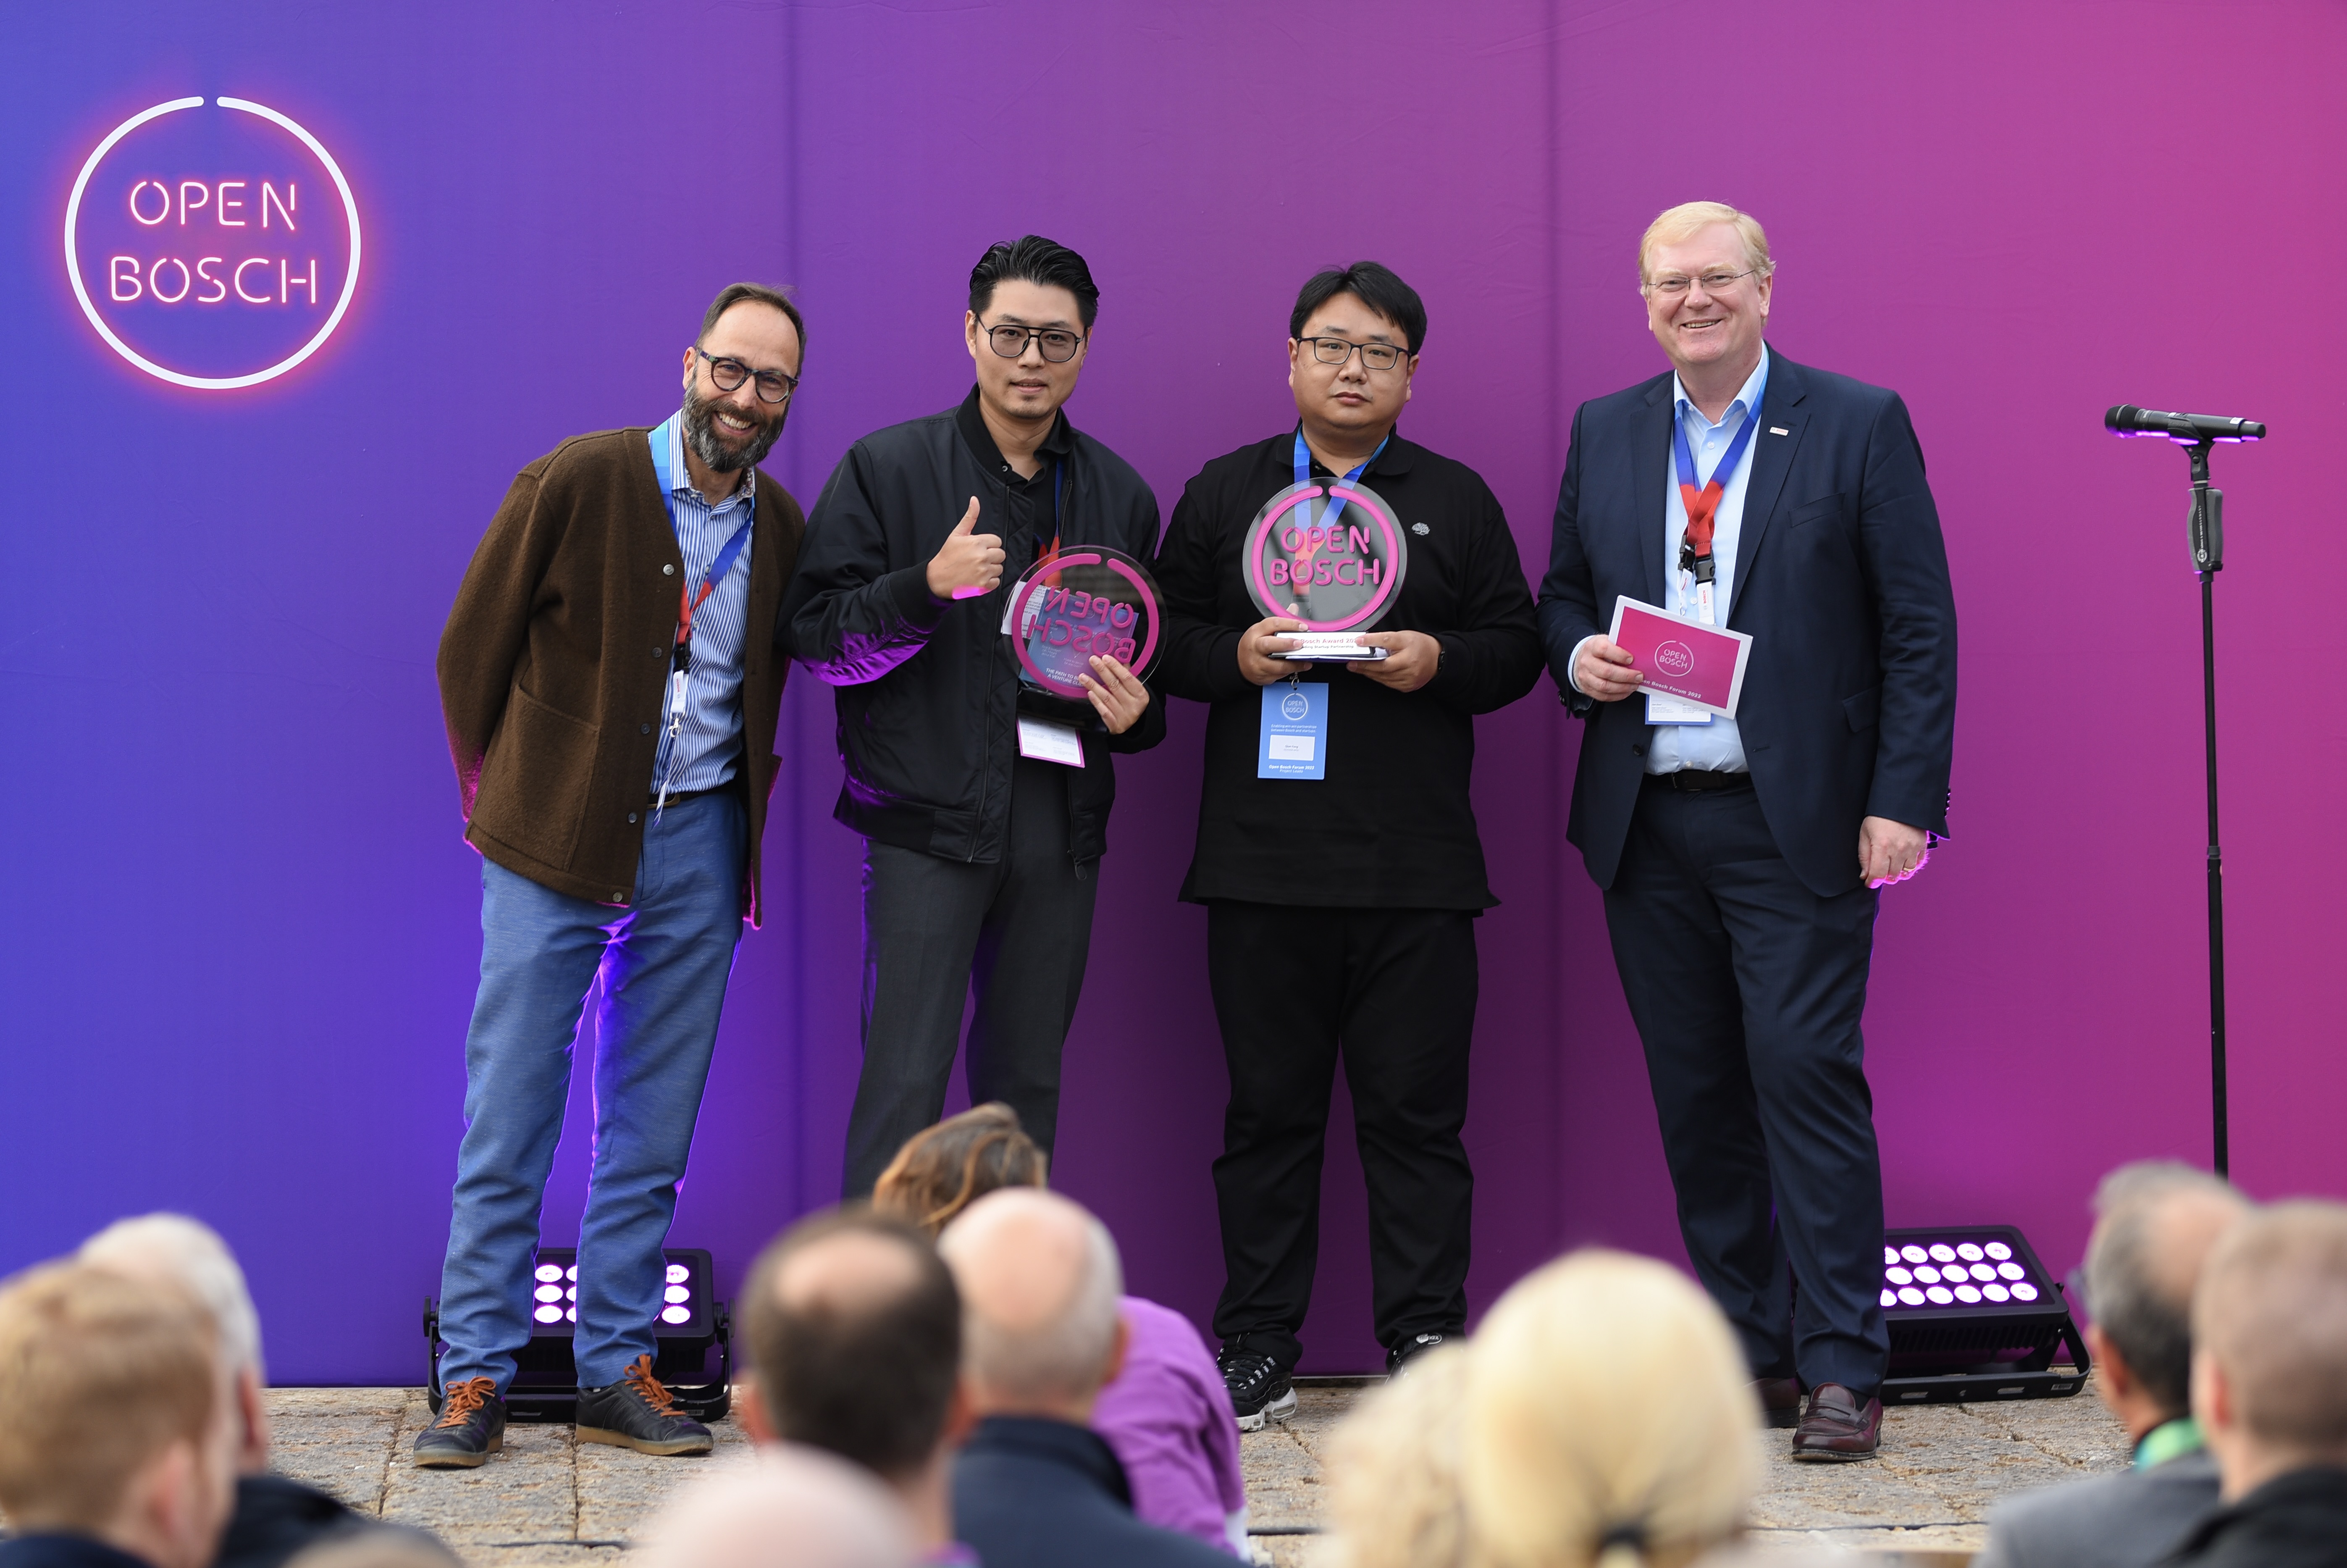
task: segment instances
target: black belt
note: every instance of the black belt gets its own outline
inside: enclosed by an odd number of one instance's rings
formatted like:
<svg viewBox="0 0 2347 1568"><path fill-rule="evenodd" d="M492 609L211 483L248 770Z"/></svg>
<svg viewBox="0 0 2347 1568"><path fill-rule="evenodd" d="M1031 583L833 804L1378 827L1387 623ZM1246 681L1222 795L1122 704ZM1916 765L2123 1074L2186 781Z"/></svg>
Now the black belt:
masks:
<svg viewBox="0 0 2347 1568"><path fill-rule="evenodd" d="M1714 792L1751 787L1751 778L1748 773L1695 769L1645 775L1645 785L1684 793Z"/></svg>
<svg viewBox="0 0 2347 1568"><path fill-rule="evenodd" d="M667 804L677 804L730 789L733 784L729 781L717 786L692 791L673 791L668 794ZM648 799L648 804L656 808L660 807L660 797L656 790Z"/></svg>

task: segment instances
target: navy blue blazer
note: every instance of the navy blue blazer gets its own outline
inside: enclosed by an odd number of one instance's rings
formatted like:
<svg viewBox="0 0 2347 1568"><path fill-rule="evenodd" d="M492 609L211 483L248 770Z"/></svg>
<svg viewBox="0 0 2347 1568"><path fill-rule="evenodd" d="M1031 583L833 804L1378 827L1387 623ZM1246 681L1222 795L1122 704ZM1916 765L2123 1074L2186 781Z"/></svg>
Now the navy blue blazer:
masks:
<svg viewBox="0 0 2347 1568"><path fill-rule="evenodd" d="M1780 851L1805 885L1824 897L1859 886L1858 835L1862 817L1876 815L1945 835L1956 689L1956 628L1945 547L1919 446L1903 403L1894 392L1792 363L1772 348L1739 536L1727 625L1755 638L1737 717L1760 807ZM1650 735L1640 697L1601 705L1573 692L1566 671L1581 639L1607 631L1618 597L1664 603L1662 531L1673 413L1670 374L1584 405L1576 411L1537 615L1551 670L1569 708L1586 720L1566 832L1601 888L1612 886L1641 783Z"/></svg>

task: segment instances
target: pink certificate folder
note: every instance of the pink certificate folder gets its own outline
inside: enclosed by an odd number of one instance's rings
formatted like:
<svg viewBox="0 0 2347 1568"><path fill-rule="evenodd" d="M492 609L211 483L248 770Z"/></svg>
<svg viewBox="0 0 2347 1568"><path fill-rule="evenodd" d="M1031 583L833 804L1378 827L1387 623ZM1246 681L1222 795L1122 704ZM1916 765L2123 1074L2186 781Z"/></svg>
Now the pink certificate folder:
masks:
<svg viewBox="0 0 2347 1568"><path fill-rule="evenodd" d="M1644 675L1643 691L1677 697L1731 718L1735 715L1753 639L1749 634L1702 624L1624 597L1618 600L1609 638L1631 654L1634 665Z"/></svg>

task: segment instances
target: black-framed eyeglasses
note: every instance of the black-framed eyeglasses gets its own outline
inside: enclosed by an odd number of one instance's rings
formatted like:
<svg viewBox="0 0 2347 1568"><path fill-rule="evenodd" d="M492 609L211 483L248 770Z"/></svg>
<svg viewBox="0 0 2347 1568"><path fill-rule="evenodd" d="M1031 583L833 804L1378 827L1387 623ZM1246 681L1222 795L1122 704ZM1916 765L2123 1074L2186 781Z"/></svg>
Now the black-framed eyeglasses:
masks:
<svg viewBox="0 0 2347 1568"><path fill-rule="evenodd" d="M1050 363L1068 363L1085 341L1084 336L1062 328L1038 328L1007 323L988 327L981 322L980 325L993 352L1002 358L1016 359L1022 357L1030 342L1036 343L1042 357Z"/></svg>
<svg viewBox="0 0 2347 1568"><path fill-rule="evenodd" d="M696 353L709 364L711 379L721 391L731 392L738 390L747 379L755 379L759 401L771 405L785 404L799 385L799 378L771 371L755 371L742 362L728 356L712 356L696 345Z"/></svg>
<svg viewBox="0 0 2347 1568"><path fill-rule="evenodd" d="M1393 369L1405 357L1407 351L1393 344L1372 343L1355 343L1348 340L1333 337L1315 337L1299 340L1310 346L1315 358L1321 363L1343 366L1358 350L1366 369L1379 371Z"/></svg>
<svg viewBox="0 0 2347 1568"><path fill-rule="evenodd" d="M1706 294L1717 294L1728 290L1741 279L1754 275L1759 271L1756 268L1738 272L1714 271L1703 273L1693 279L1684 275L1671 274L1652 280L1646 287L1654 292L1674 297L1685 294L1692 282L1699 282Z"/></svg>

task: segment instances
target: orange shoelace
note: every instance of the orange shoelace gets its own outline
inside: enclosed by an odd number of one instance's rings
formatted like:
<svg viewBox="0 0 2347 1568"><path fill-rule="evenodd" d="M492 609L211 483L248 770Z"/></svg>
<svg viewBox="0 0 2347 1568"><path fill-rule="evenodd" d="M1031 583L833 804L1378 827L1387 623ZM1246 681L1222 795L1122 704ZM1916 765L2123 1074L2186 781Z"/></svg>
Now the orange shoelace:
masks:
<svg viewBox="0 0 2347 1568"><path fill-rule="evenodd" d="M446 1400L441 1417L436 1424L436 1428L452 1428L460 1426L495 1394L494 1379L486 1376L469 1379L449 1386L446 1390Z"/></svg>
<svg viewBox="0 0 2347 1568"><path fill-rule="evenodd" d="M654 1414L665 1418L679 1417L682 1413L675 1407L672 1394L652 1375L652 1356L641 1355L623 1373L624 1380L634 1385Z"/></svg>

